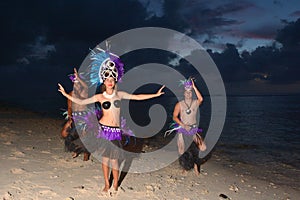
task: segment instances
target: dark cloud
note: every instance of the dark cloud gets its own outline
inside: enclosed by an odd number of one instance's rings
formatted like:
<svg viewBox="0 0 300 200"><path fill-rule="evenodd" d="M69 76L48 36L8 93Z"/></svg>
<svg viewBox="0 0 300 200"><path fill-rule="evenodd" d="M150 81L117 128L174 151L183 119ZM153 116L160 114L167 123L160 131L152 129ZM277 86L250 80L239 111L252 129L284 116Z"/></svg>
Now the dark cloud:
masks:
<svg viewBox="0 0 300 200"><path fill-rule="evenodd" d="M290 14L290 16L296 17L300 17L300 10L299 10L297 11L296 11Z"/></svg>
<svg viewBox="0 0 300 200"><path fill-rule="evenodd" d="M2 29L1 33L1 43L7 48L2 48L0 52L4 59L0 60L0 64L14 64L18 59L26 58L31 62L35 59L41 58L42 54L48 58L52 63L57 59L58 63L68 65L70 56L76 59L76 63L80 62L75 58L81 58L86 54L86 50L95 46L106 38L118 33L129 29L147 26L157 26L174 29L180 31L185 29L189 26L185 21L180 18L178 14L180 10L182 1L178 0L166 0L164 4L164 15L161 17L153 17L149 18L147 10L139 1L133 0L114 0L108 1L88 0L84 2L77 0L71 2L58 0L41 2L36 0L31 0L27 1L13 1L2 3L1 12L0 11ZM34 49L39 51L40 55L34 54ZM31 50L33 55L29 56Z"/></svg>
<svg viewBox="0 0 300 200"><path fill-rule="evenodd" d="M278 25L273 24L267 24L259 27L255 27L250 29L243 29L237 30L239 29L233 29L235 30L230 29L227 31L225 32L229 35L240 38L244 38L259 39L274 39L274 38L276 35L276 30L278 30Z"/></svg>
<svg viewBox="0 0 300 200"><path fill-rule="evenodd" d="M184 13L185 19L192 25L193 29L192 29L194 34L205 34L203 33L209 34L213 34L215 29L222 27L220 26L225 26L232 25L240 23L239 21L231 19L224 18L218 15L217 14L214 10L208 9L203 9L196 15L194 15L195 11L196 10L191 10L191 11Z"/></svg>
<svg viewBox="0 0 300 200"><path fill-rule="evenodd" d="M65 85L67 90L71 90L71 84L67 77L73 71L73 67L79 67L81 63L89 52L89 48L93 48L100 42L112 35L125 30L145 25L144 18L147 16L145 10L138 1L129 0L125 1L123 0L101 1L96 0L78 1L80 0L68 1L55 0L53 1L39 1L35 0L23 1L13 0L0 3L0 20L1 26L0 39L2 46L0 50L1 59L0 63L1 85L0 83L1 96L1 100L16 101L20 104L26 103L37 104L44 99L55 98L60 97L57 91L57 83L59 82Z"/></svg>
<svg viewBox="0 0 300 200"><path fill-rule="evenodd" d="M212 35L212 34L216 34L216 30L219 30L229 26L244 23L241 21L227 17L225 15L243 11L244 10L253 7L253 5L247 2L243 2L227 3L221 5L217 5L213 7L207 4L202 2L194 3L188 1L181 10L181 13L184 19L187 20L193 29L195 35L204 33Z"/></svg>
<svg viewBox="0 0 300 200"><path fill-rule="evenodd" d="M43 1L45 2L30 0L32 1L12 1L3 5L1 11L2 26L1 37L2 42L7 48L1 50L1 55L5 55L1 62L4 64L14 63L18 58L28 55L28 46L33 45L40 37L44 38L44 45L51 45L60 52L58 48L63 47L63 43L73 42L81 47L85 44L85 48L94 47L99 42L112 35L125 30L145 25L144 19L146 15L144 10L140 3L136 1L125 1L121 0L105 1L90 0L83 2L79 0L69 1Z"/></svg>
<svg viewBox="0 0 300 200"><path fill-rule="evenodd" d="M238 51L235 45L231 44L227 44L225 50L221 53L220 53L208 51L210 54L212 58L218 67L222 76L225 81L240 81L247 80L249 79L245 64L243 60L240 56Z"/></svg>
<svg viewBox="0 0 300 200"><path fill-rule="evenodd" d="M273 0L273 4L281 7L283 6L283 2L279 0Z"/></svg>
<svg viewBox="0 0 300 200"><path fill-rule="evenodd" d="M21 98L24 101L35 101L38 99L57 95L57 83L60 82L66 86L67 90L71 90L71 85L67 75L73 72L73 67L78 68L91 48L113 35L129 29L147 26L157 26L174 29L180 31L186 28L187 24L183 21L174 19L180 6L176 7L176 1L166 1L164 9L165 16L161 17L154 16L150 18L146 8L139 1L133 0L113 0L107 1L91 0L83 1L79 0L69 1L58 0L48 1L43 1L33 0L23 1L11 0L0 3L0 22L1 26L0 39L3 48L0 49L1 60L0 61L0 73L6 76L1 79L0 89L2 93L1 99ZM149 58L158 58L156 54L148 54Z"/></svg>
<svg viewBox="0 0 300 200"><path fill-rule="evenodd" d="M284 49L286 50L290 49L295 50L299 50L300 44L300 18L298 18L298 20L294 22L287 22L285 27L283 29L279 30L275 39L282 44Z"/></svg>
<svg viewBox="0 0 300 200"><path fill-rule="evenodd" d="M258 79L268 81L272 83L289 83L300 80L300 57L299 59L300 51L300 18L296 21L287 23L285 27L279 30L274 38L275 42L269 46L262 46L258 47L252 52L245 51L240 54L237 50L237 46L232 44L228 44L223 52L219 53L208 50L213 59L216 63L225 81L229 82L232 81L244 81ZM282 45L277 45L279 43Z"/></svg>

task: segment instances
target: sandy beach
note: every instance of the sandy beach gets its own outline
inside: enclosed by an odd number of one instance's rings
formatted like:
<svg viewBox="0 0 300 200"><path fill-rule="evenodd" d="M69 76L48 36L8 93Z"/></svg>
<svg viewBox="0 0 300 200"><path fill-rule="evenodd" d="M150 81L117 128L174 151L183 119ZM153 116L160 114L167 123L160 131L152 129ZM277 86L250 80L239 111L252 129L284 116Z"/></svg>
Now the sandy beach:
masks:
<svg viewBox="0 0 300 200"><path fill-rule="evenodd" d="M104 197L99 194L104 185L100 162L93 157L88 161L83 161L83 154L73 159L70 152L64 151L64 142L60 135L63 120L46 117L36 113L19 109L2 106L0 110L0 148L1 152L0 177L0 198L4 200L42 200L46 199L67 200L122 199L167 199L190 200L198 199L205 200L225 199L240 200L255 199L259 200L276 199L286 200L299 198L300 192L299 188L291 187L273 182L266 177L265 180L252 176L251 167L240 163L236 163L224 158L220 152L213 152L211 158L201 166L201 174L197 177L192 170L184 174L177 161L164 168L157 171L146 173L127 173L120 187L118 194L112 197ZM148 141L144 147L144 151L151 149L151 145L160 141Z"/></svg>

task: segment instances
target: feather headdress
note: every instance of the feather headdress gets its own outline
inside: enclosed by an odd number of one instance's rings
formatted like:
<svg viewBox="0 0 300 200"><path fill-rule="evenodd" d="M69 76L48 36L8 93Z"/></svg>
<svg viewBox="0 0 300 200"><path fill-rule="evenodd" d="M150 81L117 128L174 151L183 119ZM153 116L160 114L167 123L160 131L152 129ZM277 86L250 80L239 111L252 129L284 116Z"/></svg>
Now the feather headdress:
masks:
<svg viewBox="0 0 300 200"><path fill-rule="evenodd" d="M124 74L124 69L123 67L124 65L118 56L108 51L106 51L100 48L96 48L99 52L97 53L93 50L91 50L90 60L92 61L89 67L90 85L92 86L97 84L98 85L102 84L105 80L105 79L109 77L113 77L114 78L116 82L120 81L122 77Z"/></svg>
<svg viewBox="0 0 300 200"><path fill-rule="evenodd" d="M190 78L184 80L180 80L180 85L183 85L185 90L192 90L193 85L192 84L192 79Z"/></svg>

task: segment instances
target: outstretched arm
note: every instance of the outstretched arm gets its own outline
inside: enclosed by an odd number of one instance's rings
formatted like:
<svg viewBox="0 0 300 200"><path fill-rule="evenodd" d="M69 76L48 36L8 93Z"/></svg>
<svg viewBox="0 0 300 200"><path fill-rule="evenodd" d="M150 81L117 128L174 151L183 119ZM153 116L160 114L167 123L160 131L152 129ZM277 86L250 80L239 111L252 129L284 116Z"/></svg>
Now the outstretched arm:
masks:
<svg viewBox="0 0 300 200"><path fill-rule="evenodd" d="M161 96L161 95L165 93L163 92L162 91L165 86L162 86L158 91L157 93L153 94L130 94L123 91L119 91L118 94L120 97L120 98L124 99L137 100L143 100L150 99L152 98Z"/></svg>
<svg viewBox="0 0 300 200"><path fill-rule="evenodd" d="M197 88L194 83L194 81L192 78L192 85L194 90L197 97L197 102L200 106L201 102L202 104L203 98L200 92Z"/></svg>
<svg viewBox="0 0 300 200"><path fill-rule="evenodd" d="M61 84L58 84L59 88L58 91L62 93L62 95L69 99L73 102L80 105L85 105L97 102L99 97L98 95L95 95L89 98L85 99L80 99L73 97L65 92L65 91Z"/></svg>

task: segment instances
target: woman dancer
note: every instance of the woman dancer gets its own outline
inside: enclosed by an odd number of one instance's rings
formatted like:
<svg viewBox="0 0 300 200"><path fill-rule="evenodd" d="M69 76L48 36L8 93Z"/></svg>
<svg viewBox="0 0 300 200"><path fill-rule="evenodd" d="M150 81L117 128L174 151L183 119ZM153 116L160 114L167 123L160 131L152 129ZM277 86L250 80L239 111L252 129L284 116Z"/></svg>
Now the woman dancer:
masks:
<svg viewBox="0 0 300 200"><path fill-rule="evenodd" d="M101 94L97 94L89 98L83 100L81 99L75 98L66 93L63 87L59 84L59 91L66 97L76 104L83 105L99 102L101 105L103 112L102 116L99 121L100 127L95 138L99 138L103 143L99 146L97 150L102 156L102 168L104 177L105 185L102 192L108 192L110 187L109 180L109 164L111 165L113 177L113 188L115 193L118 189L119 167L118 159L122 158L122 151L120 141L122 138L122 130L120 126L120 99L140 100L144 100L160 96L165 93L162 91L164 87L163 85L155 94L132 94L122 91L117 91L116 83L120 80L123 74L123 64L118 56L98 48L100 52L96 53L92 50L91 59L92 61L90 67L91 71L90 75L92 83L100 83L104 85L104 92ZM94 71L98 72L96 76Z"/></svg>
<svg viewBox="0 0 300 200"><path fill-rule="evenodd" d="M79 154L84 153L84 157L83 160L85 161L89 160L90 154L83 144L79 136L78 131L82 135L85 130L84 121L80 122L76 121L78 126L75 127L74 120L75 119L72 119L78 115L85 115L89 112L92 112L84 105L79 105L75 103L72 103L72 101L68 99L67 103L68 107L67 114L67 120L68 120L65 124L61 132L61 136L64 138L65 142L65 146L66 150L72 152L72 157L74 158L78 156ZM73 91L69 92L69 95L78 98L82 99L86 99L88 96L88 87L86 83L82 80L77 71L75 67L74 70L74 74L70 75L69 77L73 83ZM81 124L81 126L78 125Z"/></svg>

